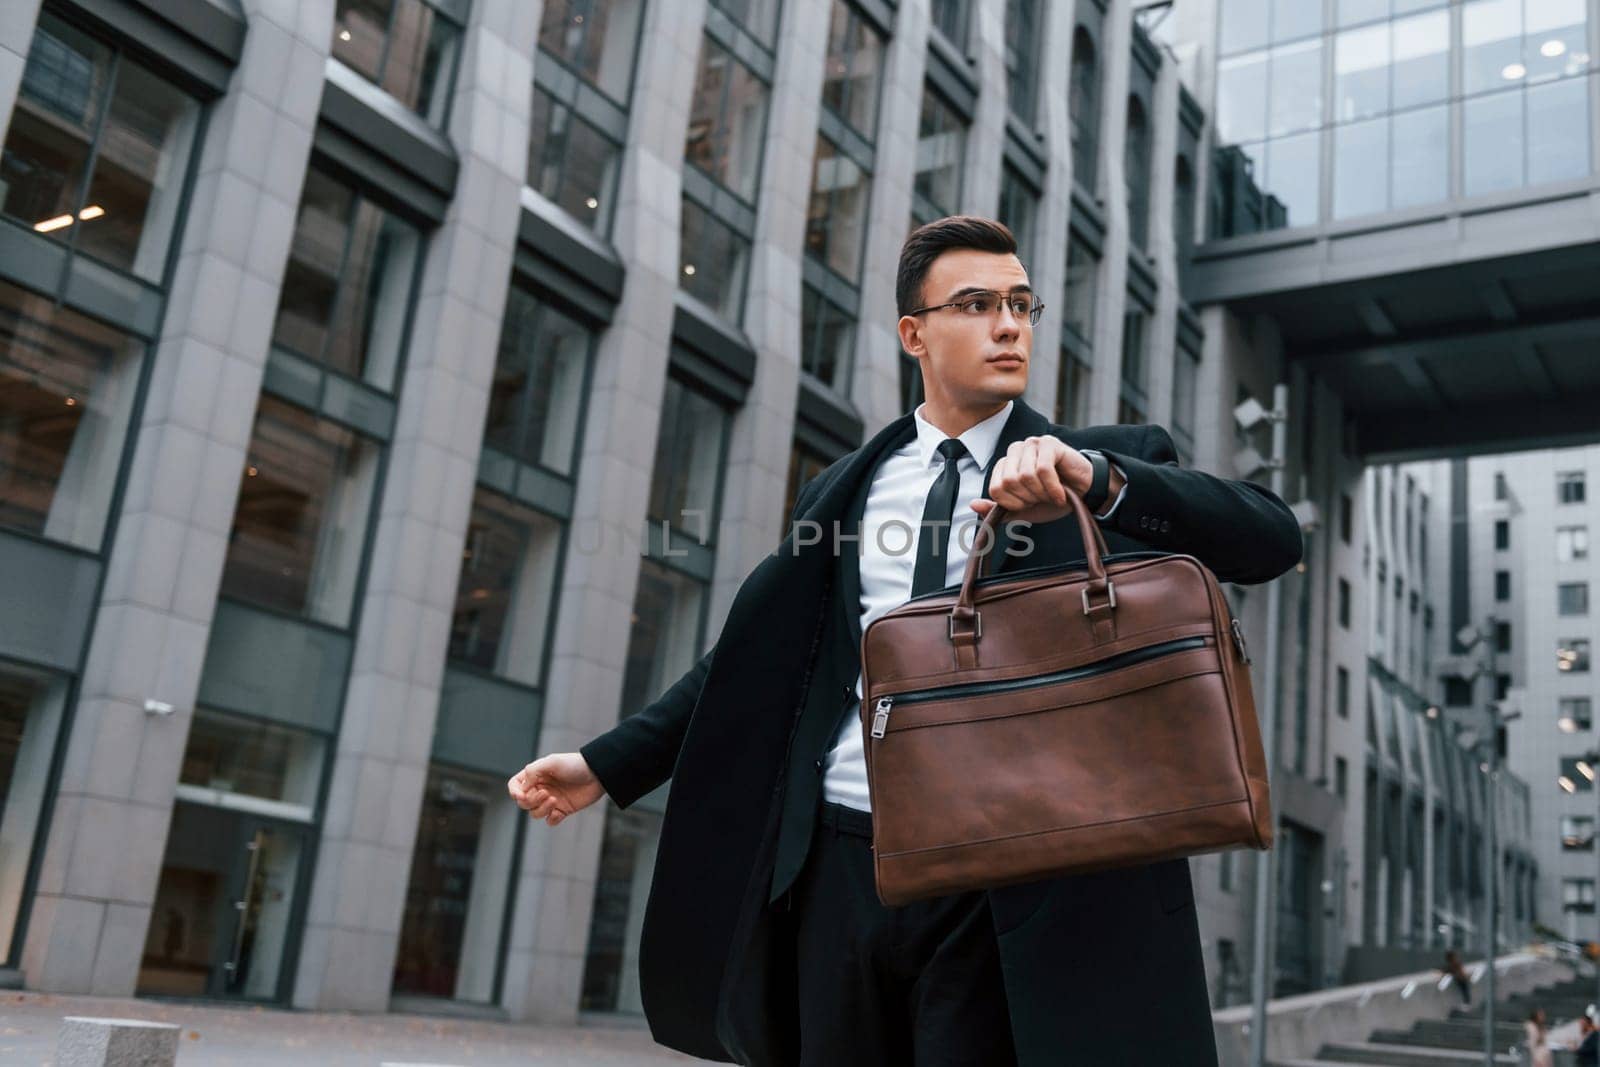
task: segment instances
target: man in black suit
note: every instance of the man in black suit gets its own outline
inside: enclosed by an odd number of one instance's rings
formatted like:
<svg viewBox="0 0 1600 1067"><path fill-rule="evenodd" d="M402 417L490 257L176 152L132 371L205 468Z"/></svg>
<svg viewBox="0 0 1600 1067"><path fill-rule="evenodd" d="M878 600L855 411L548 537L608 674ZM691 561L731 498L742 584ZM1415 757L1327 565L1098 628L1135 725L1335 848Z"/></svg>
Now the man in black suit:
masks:
<svg viewBox="0 0 1600 1067"><path fill-rule="evenodd" d="M623 808L672 777L641 939L640 984L646 1015L657 1042L715 1061L793 1067L858 1064L1211 1066L1217 1062L1187 860L981 890L890 909L877 901L871 868L870 815L860 789L859 649L863 624L907 596L957 580L973 541L957 535L997 501L1011 512L993 571L1078 562L1084 551L1063 487L1082 493L1101 523L1110 551L1159 550L1192 554L1230 583L1267 582L1296 564L1303 550L1297 521L1280 499L1258 486L1179 468L1171 437L1159 426L1058 427L1022 402L1038 308L1009 230L992 220L958 215L919 227L903 246L897 282L900 343L920 363L927 400L809 481L798 493L788 537L740 586L715 646L658 700L575 752L544 755L513 776L507 788L519 805L552 826L606 794ZM871 520L901 520L919 531L915 552L893 557Z"/></svg>

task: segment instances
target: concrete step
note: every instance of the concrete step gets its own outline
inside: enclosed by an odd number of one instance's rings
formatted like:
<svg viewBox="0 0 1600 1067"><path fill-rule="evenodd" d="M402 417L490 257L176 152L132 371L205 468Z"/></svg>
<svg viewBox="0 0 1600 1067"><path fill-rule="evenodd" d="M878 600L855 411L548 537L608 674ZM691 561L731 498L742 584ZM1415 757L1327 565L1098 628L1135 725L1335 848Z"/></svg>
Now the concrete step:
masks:
<svg viewBox="0 0 1600 1067"><path fill-rule="evenodd" d="M1465 1050L1439 1049L1372 1042L1341 1042L1324 1045L1318 1052L1317 1060L1325 1064L1331 1062L1353 1064L1379 1065L1383 1067L1483 1067L1482 1053ZM1516 1067L1521 1060L1510 1051L1495 1055L1494 1063Z"/></svg>
<svg viewBox="0 0 1600 1067"><path fill-rule="evenodd" d="M1373 1031L1368 1040L1374 1043L1408 1045L1457 1050L1481 1049L1483 1037L1482 1023L1478 1021L1451 1022L1440 1020L1423 1020L1414 1024L1409 1030L1379 1029ZM1500 1044L1507 1048L1522 1039L1523 1033L1520 1025L1496 1024L1496 1034Z"/></svg>

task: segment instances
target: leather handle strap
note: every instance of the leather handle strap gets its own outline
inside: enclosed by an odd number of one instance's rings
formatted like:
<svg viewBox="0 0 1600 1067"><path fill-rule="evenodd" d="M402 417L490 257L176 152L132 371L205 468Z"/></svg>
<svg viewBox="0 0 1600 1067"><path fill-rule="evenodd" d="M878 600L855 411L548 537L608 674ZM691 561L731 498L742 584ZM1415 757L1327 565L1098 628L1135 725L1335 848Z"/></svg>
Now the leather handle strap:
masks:
<svg viewBox="0 0 1600 1067"><path fill-rule="evenodd" d="M961 653L976 643L981 633L981 622L974 607L975 582L983 574L986 562L997 542L997 533L1007 514L1007 508L996 502L975 532L973 546L968 558L958 598L950 612L948 630L951 640L957 647L958 663L966 659ZM1114 594L1106 575L1103 558L1107 551L1103 533L1079 494L1070 487L1064 487L1068 503L1077 520L1085 550L1085 557L1090 579L1084 591L1084 614L1094 617L1101 612L1109 613L1115 606ZM1090 605L1090 598L1103 595L1105 603Z"/></svg>

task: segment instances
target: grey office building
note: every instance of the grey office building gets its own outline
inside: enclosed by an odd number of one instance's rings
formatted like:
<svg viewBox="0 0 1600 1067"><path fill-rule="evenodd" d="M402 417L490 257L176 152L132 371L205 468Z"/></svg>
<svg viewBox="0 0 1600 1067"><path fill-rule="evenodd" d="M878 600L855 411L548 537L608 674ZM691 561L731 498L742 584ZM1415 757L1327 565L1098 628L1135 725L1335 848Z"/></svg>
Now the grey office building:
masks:
<svg viewBox="0 0 1600 1067"><path fill-rule="evenodd" d="M1035 331L1027 403L1065 423L1154 422L1169 428L1187 465L1266 480L1237 453L1269 450L1267 427L1238 428L1234 405L1289 384L1287 484L1308 529L1304 567L1284 578L1279 691L1257 690L1279 721L1280 882L1276 989L1295 992L1477 935L1487 797L1511 828L1528 818L1516 778L1500 789L1443 727L1441 663L1469 605L1426 577L1465 549L1440 530L1441 484L1409 481L1400 463L1595 440L1600 264L1596 0L1178 0L90 0L12 0L0 10L0 957L9 981L37 990L235 999L315 1008L463 1010L545 1021L640 1010L635 949L669 783L623 811L607 801L553 829L527 819L504 797L505 777L542 752L569 751L652 701L710 647L741 579L780 542L798 485L919 401L920 380L893 329L899 245L917 223L960 211L1003 218L1048 309ZM1249 955L1251 855L1194 860L1196 895L1217 1004L1236 1002ZM1507 940L1527 934L1547 876L1516 832L1502 834ZM1269 626L1263 589L1228 588L1257 649Z"/></svg>

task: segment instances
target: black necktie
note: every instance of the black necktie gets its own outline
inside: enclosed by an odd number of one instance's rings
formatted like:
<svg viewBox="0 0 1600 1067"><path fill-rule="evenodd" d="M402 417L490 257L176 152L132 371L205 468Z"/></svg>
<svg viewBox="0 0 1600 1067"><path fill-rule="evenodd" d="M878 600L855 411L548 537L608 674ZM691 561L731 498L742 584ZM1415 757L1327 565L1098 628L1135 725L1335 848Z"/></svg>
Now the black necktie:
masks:
<svg viewBox="0 0 1600 1067"><path fill-rule="evenodd" d="M928 493L919 533L911 596L916 596L945 586L950 527L960 481L957 461L967 451L959 439L948 438L939 444L937 451L945 460L943 469Z"/></svg>

